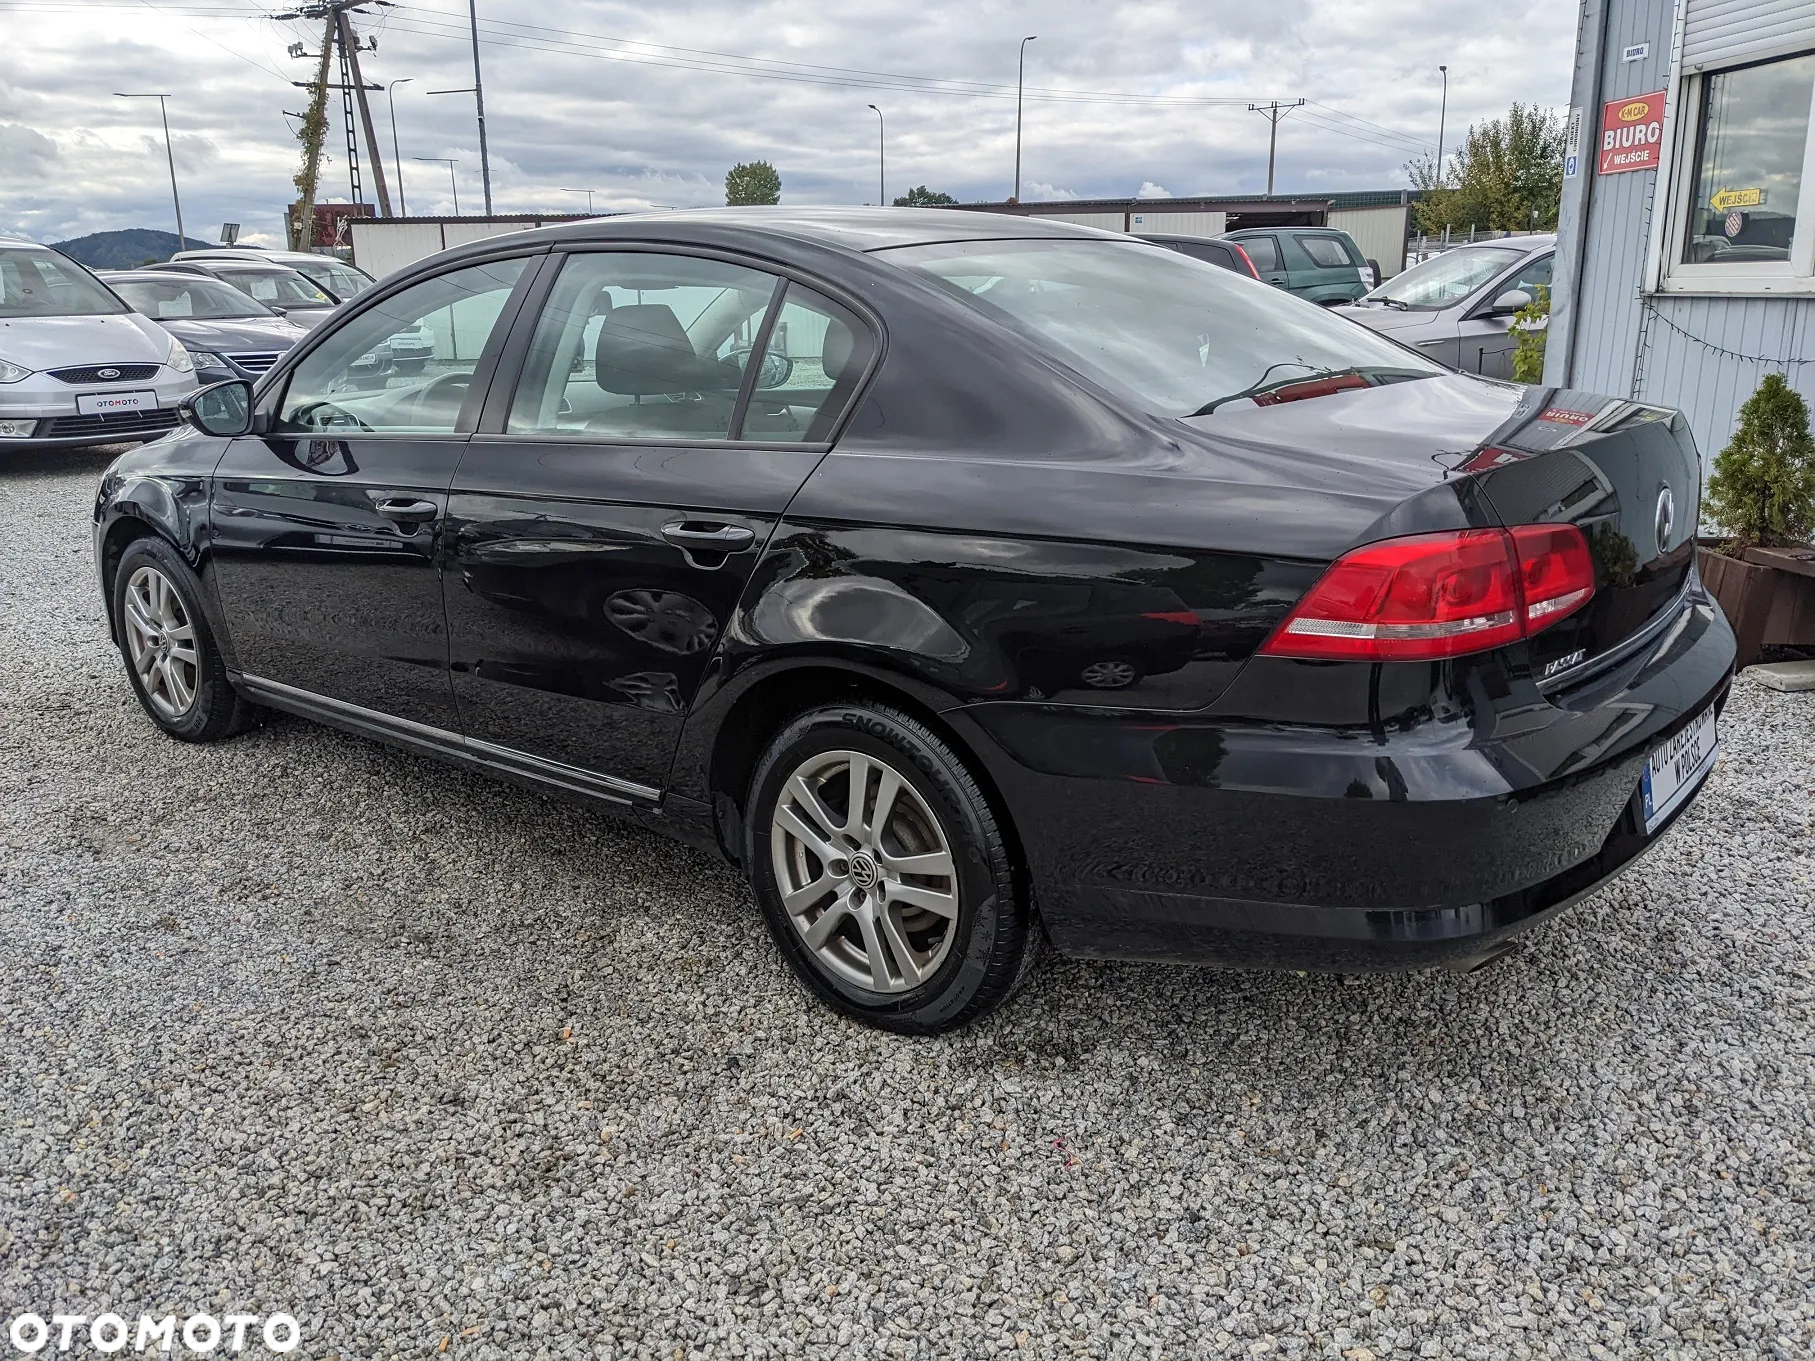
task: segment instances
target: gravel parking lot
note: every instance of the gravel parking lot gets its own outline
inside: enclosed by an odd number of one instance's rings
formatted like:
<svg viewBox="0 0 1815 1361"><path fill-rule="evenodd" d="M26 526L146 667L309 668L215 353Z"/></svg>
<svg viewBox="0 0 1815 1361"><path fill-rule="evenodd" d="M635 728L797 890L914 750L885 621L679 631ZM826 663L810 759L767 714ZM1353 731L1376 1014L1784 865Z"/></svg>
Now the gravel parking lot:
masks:
<svg viewBox="0 0 1815 1361"><path fill-rule="evenodd" d="M103 630L86 526L104 454L15 457L0 472L0 1315L289 1311L303 1322L302 1357L845 1356L1732 1357L1807 1357L1815 1347L1815 700L1740 683L1723 725L1724 756L1709 790L1653 857L1488 972L1342 980L1059 962L988 1024L955 1038L914 1042L873 1033L819 1010L786 974L737 875L704 855L577 807L287 718L212 749L173 744L140 716Z"/></svg>

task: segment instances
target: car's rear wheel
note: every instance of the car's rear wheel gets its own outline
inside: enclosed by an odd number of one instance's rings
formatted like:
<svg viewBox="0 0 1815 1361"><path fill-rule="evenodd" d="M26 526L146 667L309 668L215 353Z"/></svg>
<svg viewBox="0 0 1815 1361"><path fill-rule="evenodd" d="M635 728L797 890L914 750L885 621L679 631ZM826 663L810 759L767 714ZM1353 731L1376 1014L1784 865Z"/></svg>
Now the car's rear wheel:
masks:
<svg viewBox="0 0 1815 1361"><path fill-rule="evenodd" d="M924 724L879 703L857 702L811 710L789 723L771 744L754 775L744 858L776 944L805 983L836 1009L874 1025L903 1033L933 1033L973 1022L1007 1000L1030 970L1041 936L1029 906L1018 890L1009 849L988 801L956 753Z"/></svg>
<svg viewBox="0 0 1815 1361"><path fill-rule="evenodd" d="M129 544L115 573L114 603L119 645L133 690L148 716L169 735L185 741L206 742L231 736L254 724L262 712L233 689L208 622L200 607L200 584L185 562L162 539L144 538Z"/></svg>

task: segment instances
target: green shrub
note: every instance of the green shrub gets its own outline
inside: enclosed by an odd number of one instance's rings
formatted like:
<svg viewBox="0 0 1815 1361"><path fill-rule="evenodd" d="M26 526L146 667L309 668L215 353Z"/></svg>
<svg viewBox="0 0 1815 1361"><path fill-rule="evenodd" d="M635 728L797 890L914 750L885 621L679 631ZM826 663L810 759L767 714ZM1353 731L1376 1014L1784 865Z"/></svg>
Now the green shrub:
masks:
<svg viewBox="0 0 1815 1361"><path fill-rule="evenodd" d="M1753 546L1783 546L1807 543L1815 526L1815 440L1811 437L1807 404L1780 373L1767 374L1757 391L1741 407L1737 429L1727 447L1717 456L1707 490L1709 516L1732 538L1731 551L1738 552Z"/></svg>
<svg viewBox="0 0 1815 1361"><path fill-rule="evenodd" d="M1515 346L1513 357L1513 378L1520 383L1537 384L1542 381L1548 327L1542 324L1549 314L1551 302L1549 288L1539 285L1531 303L1513 315Z"/></svg>

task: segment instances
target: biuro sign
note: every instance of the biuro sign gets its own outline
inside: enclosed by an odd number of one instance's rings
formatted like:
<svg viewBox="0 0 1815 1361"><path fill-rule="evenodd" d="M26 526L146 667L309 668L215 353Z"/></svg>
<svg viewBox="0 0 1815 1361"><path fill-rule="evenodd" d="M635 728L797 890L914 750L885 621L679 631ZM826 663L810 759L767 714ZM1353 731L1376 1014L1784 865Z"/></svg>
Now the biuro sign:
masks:
<svg viewBox="0 0 1815 1361"><path fill-rule="evenodd" d="M1666 91L1657 92L1628 99L1609 101L1604 105L1598 173L1604 175L1657 168L1661 161L1662 128Z"/></svg>

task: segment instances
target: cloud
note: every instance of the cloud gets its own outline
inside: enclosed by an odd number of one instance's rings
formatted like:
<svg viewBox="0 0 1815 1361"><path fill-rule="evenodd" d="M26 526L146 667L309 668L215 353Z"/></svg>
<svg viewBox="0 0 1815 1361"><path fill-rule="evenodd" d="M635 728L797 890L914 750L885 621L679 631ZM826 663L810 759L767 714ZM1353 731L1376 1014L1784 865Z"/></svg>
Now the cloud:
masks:
<svg viewBox="0 0 1815 1361"><path fill-rule="evenodd" d="M1279 0L1266 8L1168 0L674 0L547 0L532 10L493 3L480 7L494 204L499 212L571 212L591 187L597 210L718 203L727 166L760 157L778 165L785 203L863 203L876 196L878 104L885 116L888 194L922 183L967 201L1005 199L1016 180L1016 50L1031 28L1019 140L1023 198L1125 196L1144 181L1182 195L1255 192L1266 185L1267 123L1244 107L1250 100L1309 98L1279 124L1278 187L1282 192L1404 186L1403 163L1436 140L1440 61L1450 64L1449 139L1516 100L1556 106L1568 96L1576 9L1560 0L1510 0L1492 7L1456 7L1447 0ZM258 7L82 8L70 5L9 15L7 72L0 79L0 124L8 125L0 226L52 240L108 227L174 226L155 102L111 98L114 90L167 90L184 216L191 235L211 237L222 219L276 235L300 157L287 112L302 109L310 63L286 56L292 42L316 51L319 31L251 13ZM412 213L452 211L446 168L410 157L455 157L461 209L476 212L482 198L472 96L426 92L472 84L465 5L426 0L378 12L361 26L379 45L362 56L367 79L394 87L404 189ZM325 195L348 196L345 139L335 98L321 182ZM387 97L372 103L387 174L395 180Z"/></svg>
<svg viewBox="0 0 1815 1361"><path fill-rule="evenodd" d="M1135 197L1144 199L1173 197L1170 191L1163 186L1155 183L1150 180L1144 180L1136 192Z"/></svg>

